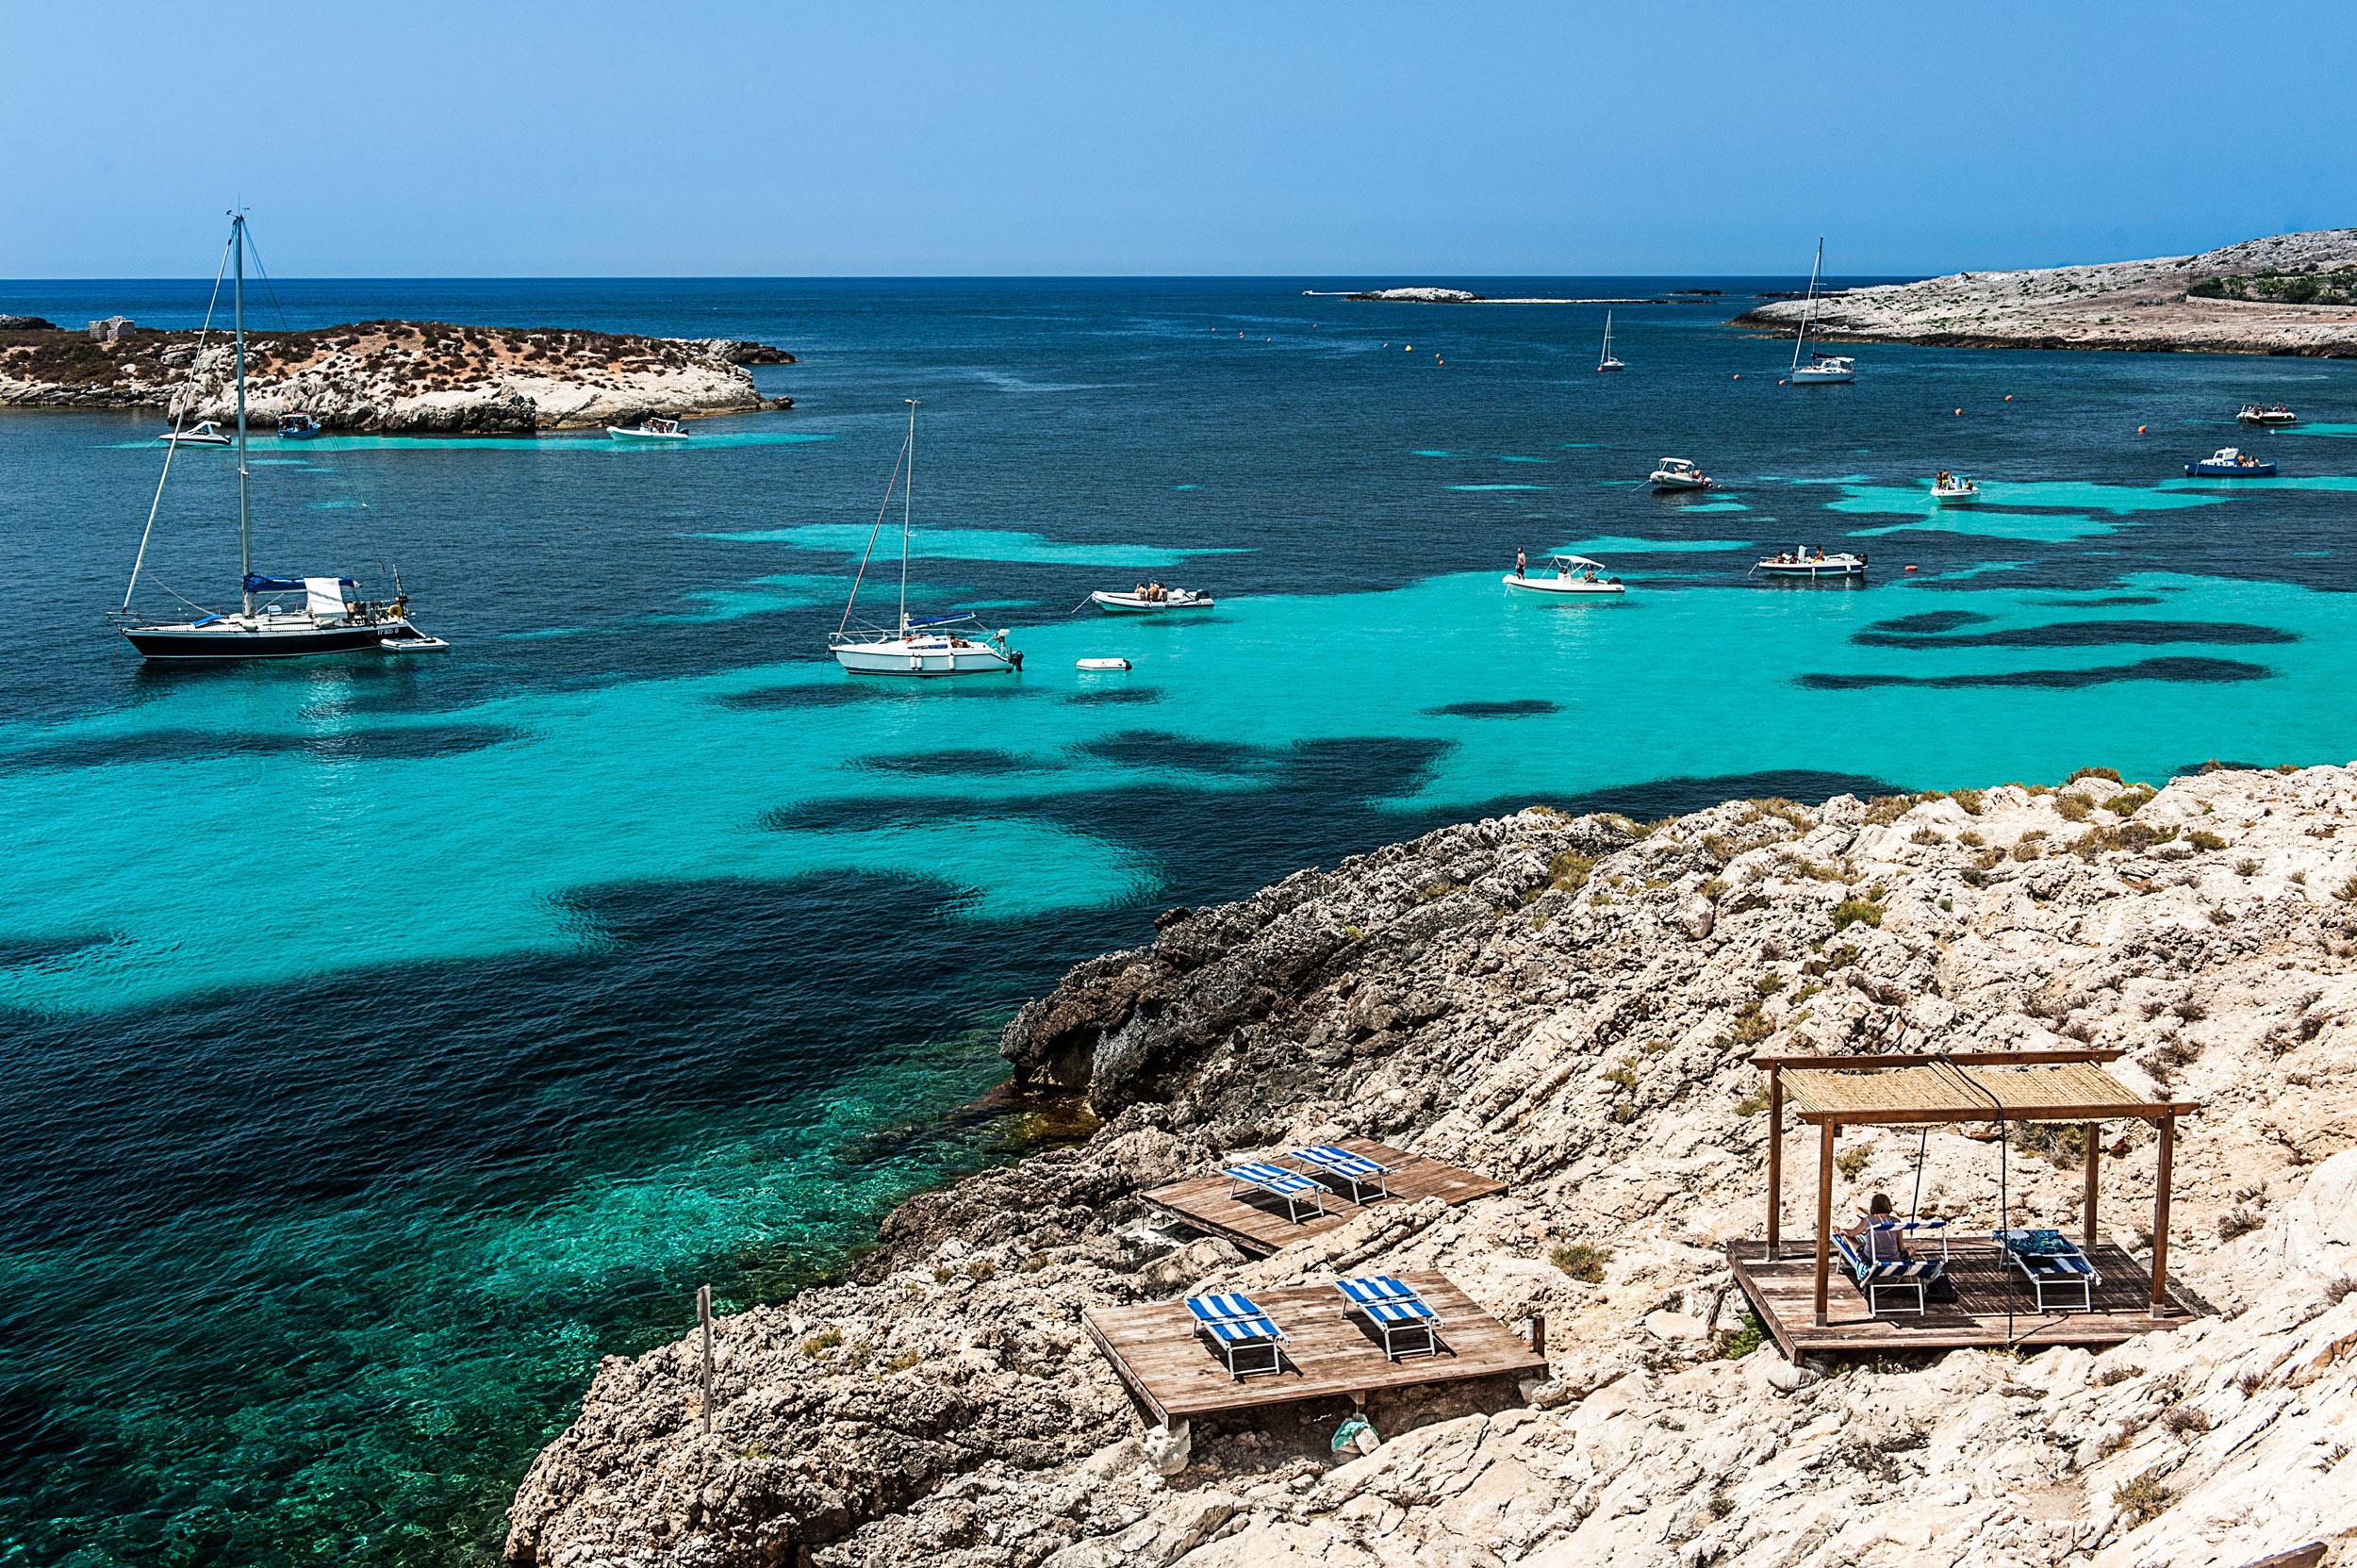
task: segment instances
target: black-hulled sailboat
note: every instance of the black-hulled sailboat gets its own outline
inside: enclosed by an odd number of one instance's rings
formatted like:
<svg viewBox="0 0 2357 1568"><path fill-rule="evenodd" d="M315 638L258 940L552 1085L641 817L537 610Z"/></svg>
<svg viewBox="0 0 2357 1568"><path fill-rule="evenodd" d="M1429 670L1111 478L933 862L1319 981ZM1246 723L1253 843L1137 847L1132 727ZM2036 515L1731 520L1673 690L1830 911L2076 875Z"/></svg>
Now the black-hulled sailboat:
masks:
<svg viewBox="0 0 2357 1568"><path fill-rule="evenodd" d="M418 630L408 619L406 596L397 586L393 600L380 603L363 598L354 578L338 575L291 577L258 574L253 569L249 502L248 429L245 388L246 345L243 317L244 261L248 243L243 214L233 214L228 248L236 265L233 301L236 389L236 433L241 609L205 613L175 623L135 619L130 608L143 572L148 541L178 440L172 441L123 605L115 618L124 637L148 660L212 662L304 657L363 652L439 652L449 645ZM173 436L193 404L194 364L189 391L184 392Z"/></svg>

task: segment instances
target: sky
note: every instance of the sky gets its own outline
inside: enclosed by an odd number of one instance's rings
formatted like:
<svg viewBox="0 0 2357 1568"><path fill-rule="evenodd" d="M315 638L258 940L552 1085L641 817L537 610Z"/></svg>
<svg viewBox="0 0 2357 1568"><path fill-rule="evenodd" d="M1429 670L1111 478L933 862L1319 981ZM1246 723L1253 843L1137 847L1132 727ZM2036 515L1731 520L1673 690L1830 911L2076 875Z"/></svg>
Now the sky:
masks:
<svg viewBox="0 0 2357 1568"><path fill-rule="evenodd" d="M685 0L270 5L0 0L0 278L209 276L223 211L245 204L279 276L1224 274L1429 279L1520 274L1802 272L1821 233L1834 275L1891 275L2180 254L2273 231L2357 224L2357 160L2347 157L2349 83L2357 79L2357 5L2275 0L2260 12L2171 0L1874 0L1874 4L1654 3L1000 0L727 4Z"/></svg>

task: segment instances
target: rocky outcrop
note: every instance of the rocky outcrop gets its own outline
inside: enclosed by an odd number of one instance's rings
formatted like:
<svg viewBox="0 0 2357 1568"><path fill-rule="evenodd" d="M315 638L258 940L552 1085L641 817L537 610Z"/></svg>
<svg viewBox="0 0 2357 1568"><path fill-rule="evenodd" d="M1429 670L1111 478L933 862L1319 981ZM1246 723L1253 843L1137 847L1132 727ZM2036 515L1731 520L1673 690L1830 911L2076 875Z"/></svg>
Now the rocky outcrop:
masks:
<svg viewBox="0 0 2357 1568"><path fill-rule="evenodd" d="M2260 303L2192 297L2187 289L2205 279L2332 271L2357 264L2357 228L2271 236L2189 256L2012 272L1957 273L1911 284L1854 289L1816 301L1812 336L1831 341L1902 341L1938 346L2067 348L2342 356L2357 355L2357 307ZM1778 301L1738 317L1738 324L1794 332L1806 307L1802 301Z"/></svg>
<svg viewBox="0 0 2357 1568"><path fill-rule="evenodd" d="M2345 1465L2357 1430L2357 770L2319 767L2184 777L2156 794L2107 779L1872 801L1735 802L1650 826L1536 810L1438 832L1208 910L1170 912L1147 947L1085 963L1006 1031L1018 1079L1080 1090L1106 1119L1093 1136L904 1204L851 1279L722 1320L708 1435L693 1343L604 1362L573 1426L542 1455L516 1496L507 1555L517 1563L1065 1568L1337 1563L1741 1565L2237 1565L2309 1539L2351 1540ZM1795 1368L1752 1344L1722 1244L1759 1231L1765 1123L1752 1055L1760 1049L1989 1048L2084 1042L2124 1048L2120 1073L2203 1103L2178 1143L2173 1274L2215 1310L2194 1325L2105 1352L1919 1356L1843 1368ZM1498 1318L1547 1317L1550 1378L1525 1387L1375 1396L1373 1454L1330 1451L1340 1407L1149 1433L1078 1322L1088 1306L1307 1281L1362 1265L1441 1270ZM1232 1153L1360 1132L1493 1173L1509 1190L1467 1206L1383 1206L1264 1260L1166 1231L1135 1195ZM1997 1213L2000 1147L1967 1129L1929 1136L1922 1207L1975 1220ZM2075 1214L2077 1155L2024 1134L2004 1152L2018 1215ZM1911 1181L1915 1139L1876 1131L1844 1141L1843 1201ZM2108 1212L2125 1226L2151 1202L2155 1148L2134 1129L2103 1149Z"/></svg>
<svg viewBox="0 0 2357 1568"><path fill-rule="evenodd" d="M649 416L691 417L791 406L791 399L759 393L746 365L793 362L793 356L767 345L731 339L682 340L552 329L483 328L433 322L377 322L302 332L255 333L248 341L248 418L266 428L282 414L305 411L330 430L403 434L515 434L633 422ZM153 407L174 419L226 421L234 416L234 356L223 333L150 332L116 320L107 332L69 333L51 328L0 329L0 407Z"/></svg>

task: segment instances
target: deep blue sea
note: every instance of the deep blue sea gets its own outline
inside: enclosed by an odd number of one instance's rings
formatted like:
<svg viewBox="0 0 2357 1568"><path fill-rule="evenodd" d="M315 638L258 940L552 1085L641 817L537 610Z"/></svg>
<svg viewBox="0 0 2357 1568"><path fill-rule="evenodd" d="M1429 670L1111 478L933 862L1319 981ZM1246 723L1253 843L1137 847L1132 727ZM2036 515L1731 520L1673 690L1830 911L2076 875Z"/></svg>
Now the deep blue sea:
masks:
<svg viewBox="0 0 2357 1568"><path fill-rule="evenodd" d="M837 1269L901 1196L1003 1154L1014 1128L978 1101L999 1081L994 1030L1073 960L1149 935L1151 916L1467 816L1541 801L1654 816L1726 797L2047 781L2092 762L2154 780L2211 758L2266 764L2351 757L2357 365L2292 359L1861 349L1854 386L1779 386L1789 347L1724 325L1770 280L1445 279L1495 293L1631 296L1707 286L1722 299L1614 308L1623 375L1593 374L1602 305L1410 306L1304 297L1370 280L406 281L283 283L255 309L264 326L399 317L768 339L804 357L755 372L795 410L699 423L684 449L627 449L602 439L258 442L254 473L258 569L402 578L448 656L185 674L143 670L109 630L159 471L154 415L0 415L0 1563L478 1562L497 1551L507 1494L596 1365L684 1332L698 1282L739 1307ZM978 608L1028 655L1019 678L859 684L824 651L893 465L908 397L922 399L913 609ZM150 561L163 583L206 604L233 597L232 462L198 450L176 460ZM0 311L192 325L203 283L0 284ZM1619 602L1554 604L1508 597L1501 572L1567 545L1604 559L1633 586ZM1218 593L1214 615L1169 625L1078 614L1089 590L1151 577ZM1800 543L1870 551L1870 586L1795 588L1746 578L1758 553ZM2224 443L2265 448L2285 476L2236 487L2173 477ZM1661 454L1693 457L1728 487L1657 498L1640 482ZM2230 417L2248 399L2286 400L2311 421L2283 434L2242 434ZM1984 504L1942 515L1924 493L1939 467L1980 476ZM1083 675L1075 659L1113 653L1132 671Z"/></svg>

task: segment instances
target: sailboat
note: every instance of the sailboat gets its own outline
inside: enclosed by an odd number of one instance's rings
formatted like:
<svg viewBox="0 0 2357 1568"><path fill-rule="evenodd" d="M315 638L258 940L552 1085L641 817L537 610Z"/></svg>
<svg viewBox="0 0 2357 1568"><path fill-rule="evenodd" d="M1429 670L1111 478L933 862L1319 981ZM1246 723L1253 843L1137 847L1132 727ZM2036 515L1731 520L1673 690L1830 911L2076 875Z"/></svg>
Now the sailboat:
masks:
<svg viewBox="0 0 2357 1568"><path fill-rule="evenodd" d="M1608 310L1604 331L1599 362L1596 369L1599 373L1625 370L1624 363L1612 354L1612 312Z"/></svg>
<svg viewBox="0 0 2357 1568"><path fill-rule="evenodd" d="M1811 354L1805 366L1802 360L1813 314L1814 292L1821 273L1823 239L1820 237L1802 321L1788 380L1795 384L1845 383L1854 380L1854 362L1850 356Z"/></svg>
<svg viewBox="0 0 2357 1568"><path fill-rule="evenodd" d="M980 625L972 613L912 619L907 609L909 543L913 525L913 483L917 400L910 399L907 434L837 632L830 637L830 650L846 670L855 673L927 677L1020 670L1022 654L1009 649L1004 629L986 637L969 636L957 628ZM904 501L897 629L851 626L852 613L896 486Z"/></svg>
<svg viewBox="0 0 2357 1568"><path fill-rule="evenodd" d="M249 500L248 427L245 388L246 346L243 314L244 262L248 245L245 216L233 213L228 249L235 257L234 313L239 535L240 551L241 609L213 613L183 599L199 615L181 622L157 622L132 618L131 605L144 572L145 556L179 439L169 441L164 469L117 620L121 633L144 658L162 661L223 661L312 656L367 651L441 652L449 645L418 630L408 619L406 595L397 587L393 600L380 604L362 598L354 578L338 575L285 577L258 574L254 570ZM190 393L184 394L173 436L195 400L191 390L201 352L191 365ZM272 596L299 597L300 609L288 609Z"/></svg>

